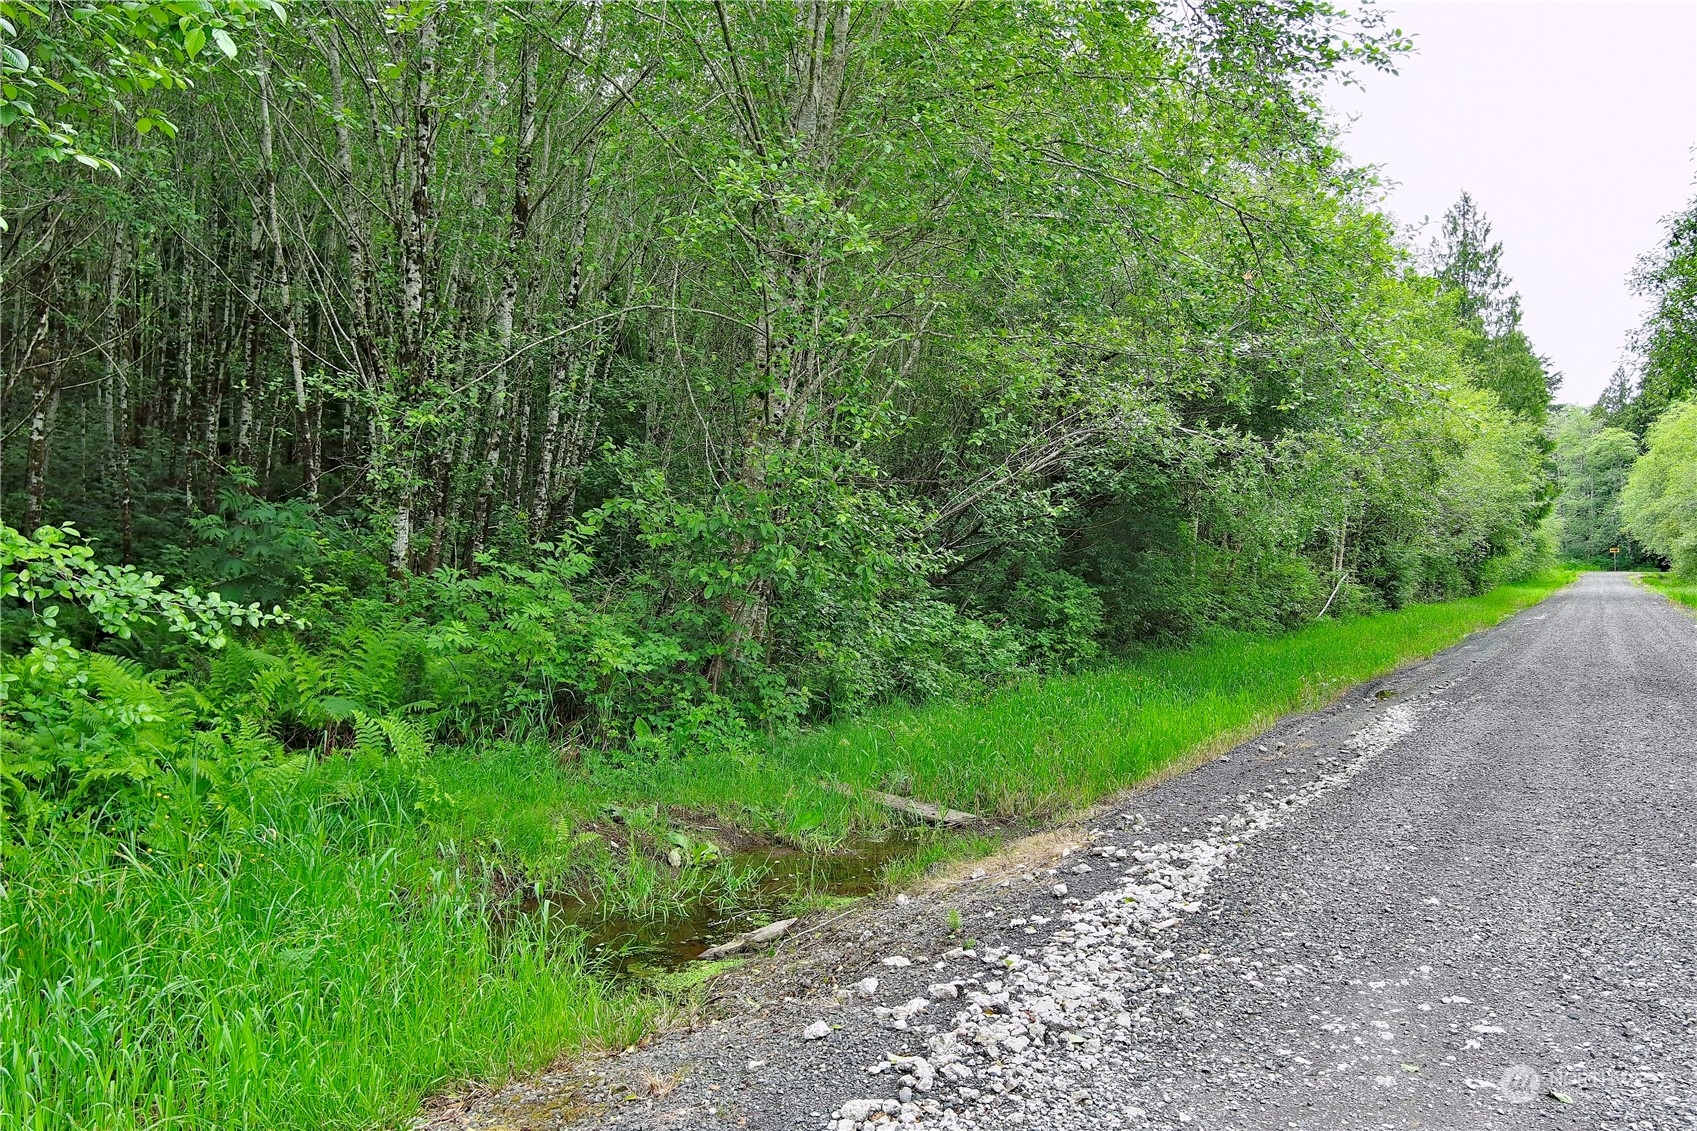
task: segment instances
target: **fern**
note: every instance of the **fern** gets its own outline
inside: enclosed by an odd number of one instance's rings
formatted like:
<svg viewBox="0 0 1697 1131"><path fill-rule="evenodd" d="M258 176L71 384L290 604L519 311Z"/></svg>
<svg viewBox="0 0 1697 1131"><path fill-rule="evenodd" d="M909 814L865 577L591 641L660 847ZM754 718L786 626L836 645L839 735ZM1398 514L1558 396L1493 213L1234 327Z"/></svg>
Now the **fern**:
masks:
<svg viewBox="0 0 1697 1131"><path fill-rule="evenodd" d="M392 715L380 717L377 721L395 756L404 765L415 765L423 761L429 750L428 742L411 721L402 717Z"/></svg>

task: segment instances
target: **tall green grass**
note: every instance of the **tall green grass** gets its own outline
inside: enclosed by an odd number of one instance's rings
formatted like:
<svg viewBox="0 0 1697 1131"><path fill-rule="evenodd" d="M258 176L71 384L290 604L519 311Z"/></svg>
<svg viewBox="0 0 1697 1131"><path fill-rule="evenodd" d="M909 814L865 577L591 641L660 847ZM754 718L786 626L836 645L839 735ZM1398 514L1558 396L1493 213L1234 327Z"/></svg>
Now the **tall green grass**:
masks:
<svg viewBox="0 0 1697 1131"><path fill-rule="evenodd" d="M1671 573L1644 574L1641 579L1642 583L1655 589L1674 601L1697 609L1697 582L1681 578Z"/></svg>
<svg viewBox="0 0 1697 1131"><path fill-rule="evenodd" d="M910 782L913 795L997 818L1017 819L1077 809L1136 783L1194 751L1260 729L1280 716L1326 702L1340 690L1446 648L1467 634L1540 601L1575 576L1565 571L1498 588L1482 596L1342 621L1325 621L1288 634L1271 637L1221 636L1188 650L1151 652L1139 660L1092 673L1028 684L977 702L894 710L799 738L773 752L791 781L833 778L873 788L890 781Z"/></svg>
<svg viewBox="0 0 1697 1131"><path fill-rule="evenodd" d="M90 831L63 830L45 844L16 849L6 858L0 912L0 1128L36 1131L363 1129L409 1116L426 1091L453 1079L497 1077L536 1067L584 1039L629 1040L644 1028L652 1007L598 982L556 932L521 927L501 939L492 934L487 880L439 854L406 807L370 787L381 782L331 766L290 801L244 815L237 829L189 831L157 850Z"/></svg>

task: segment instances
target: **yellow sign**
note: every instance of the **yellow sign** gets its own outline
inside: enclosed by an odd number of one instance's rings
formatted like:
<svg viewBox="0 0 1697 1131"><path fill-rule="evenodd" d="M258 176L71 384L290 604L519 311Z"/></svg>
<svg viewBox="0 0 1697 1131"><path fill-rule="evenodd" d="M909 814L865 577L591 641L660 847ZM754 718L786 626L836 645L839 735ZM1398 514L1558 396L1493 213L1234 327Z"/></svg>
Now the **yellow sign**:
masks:
<svg viewBox="0 0 1697 1131"><path fill-rule="evenodd" d="M1619 547L1611 547L1609 551L1612 554L1617 554L1620 552Z"/></svg>

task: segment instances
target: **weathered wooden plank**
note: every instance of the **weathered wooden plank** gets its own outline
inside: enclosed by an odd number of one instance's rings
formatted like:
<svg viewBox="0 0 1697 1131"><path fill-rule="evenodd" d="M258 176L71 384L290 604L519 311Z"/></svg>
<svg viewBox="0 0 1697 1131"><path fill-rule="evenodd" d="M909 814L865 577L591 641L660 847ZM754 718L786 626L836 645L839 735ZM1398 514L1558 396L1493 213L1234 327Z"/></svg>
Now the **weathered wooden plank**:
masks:
<svg viewBox="0 0 1697 1131"><path fill-rule="evenodd" d="M948 827L959 827L980 822L981 818L974 814L951 809L930 803L870 789L857 789L845 783L832 783L831 788L846 795L864 797L888 808L933 824Z"/></svg>
<svg viewBox="0 0 1697 1131"><path fill-rule="evenodd" d="M698 960L709 960L724 957L746 948L769 942L783 935L797 922L796 917L772 923L740 935L726 942L707 949L698 956Z"/></svg>

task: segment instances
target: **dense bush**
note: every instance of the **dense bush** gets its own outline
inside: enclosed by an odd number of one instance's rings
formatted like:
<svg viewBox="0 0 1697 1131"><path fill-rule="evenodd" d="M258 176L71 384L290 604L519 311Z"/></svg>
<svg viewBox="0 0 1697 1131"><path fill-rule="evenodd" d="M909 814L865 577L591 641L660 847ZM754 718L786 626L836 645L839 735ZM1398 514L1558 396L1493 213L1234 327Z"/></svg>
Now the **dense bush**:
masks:
<svg viewBox="0 0 1697 1131"><path fill-rule="evenodd" d="M1630 529L1647 548L1667 559L1677 573L1688 579L1697 579L1697 399L1688 399L1670 406L1648 429L1646 449L1634 465L1621 497L1621 508Z"/></svg>

